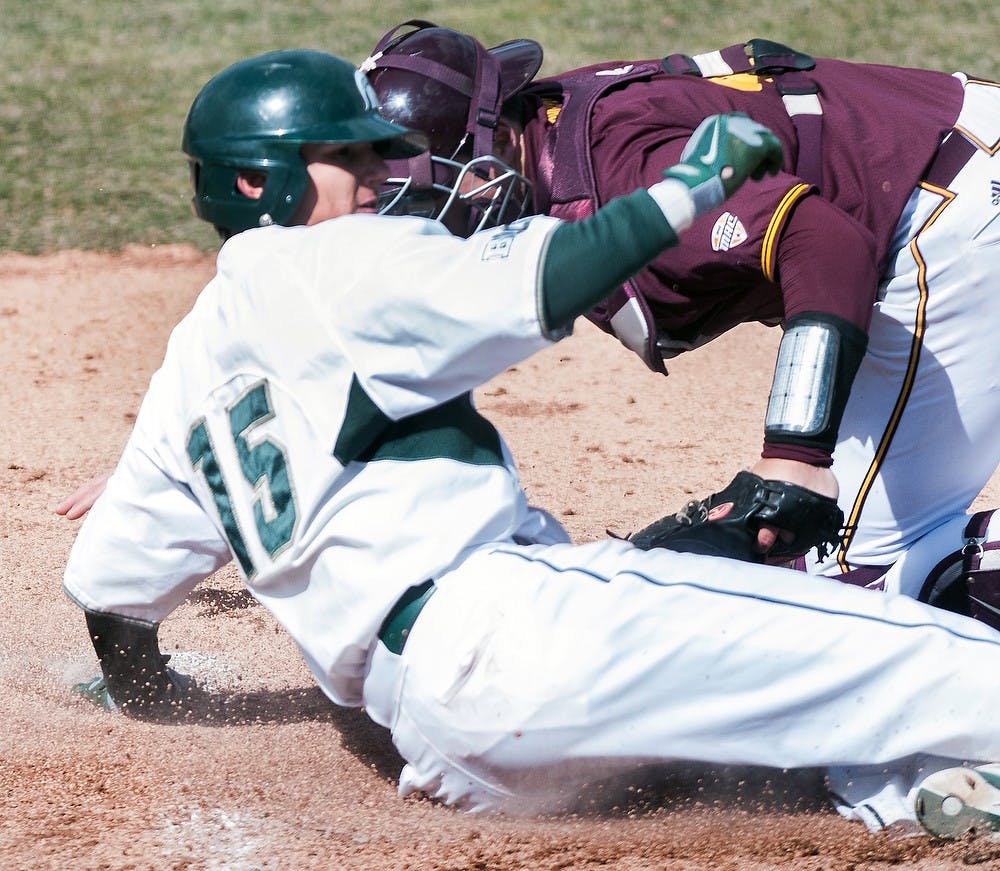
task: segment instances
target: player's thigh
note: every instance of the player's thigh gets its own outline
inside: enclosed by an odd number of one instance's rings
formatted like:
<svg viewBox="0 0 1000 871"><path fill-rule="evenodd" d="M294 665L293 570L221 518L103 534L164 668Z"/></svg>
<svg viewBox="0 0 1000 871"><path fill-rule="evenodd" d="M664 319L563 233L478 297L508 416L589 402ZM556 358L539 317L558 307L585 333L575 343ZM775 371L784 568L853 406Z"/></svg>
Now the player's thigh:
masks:
<svg viewBox="0 0 1000 871"><path fill-rule="evenodd" d="M835 717L839 700L871 682L874 695L887 693L893 669L875 675L857 651L874 645L900 664L927 645L926 633L912 626L940 620L917 603L765 566L661 550L641 551L624 542L604 542L591 545L502 549L473 558L445 578L416 623L403 656L406 671L399 705L429 740L455 757L484 758L501 767L522 767L579 754L614 757L625 747L632 753L679 758L770 758L768 732L729 729L733 698L752 720L763 724L792 705L816 706ZM968 620L964 631L989 631Z"/></svg>
<svg viewBox="0 0 1000 871"><path fill-rule="evenodd" d="M849 556L850 562L886 563L921 536L951 516L965 511L1000 462L1000 442L994 437L1000 424L1000 344L995 339L995 327L1000 324L1000 215L990 201L989 173L1000 170L1000 160L982 153L974 157L953 184L956 194L925 190L911 198L907 238L900 239L883 298L874 311L868 352L861 366L842 423L834 467L842 488L841 504L858 525Z"/></svg>
<svg viewBox="0 0 1000 871"><path fill-rule="evenodd" d="M468 728L478 746L465 748L473 753L494 747L507 736L542 729L584 726L594 718L587 711L611 680L637 687L649 666L636 651L650 631L641 624L651 619L649 594L655 588L638 578L616 577L612 559L606 568L591 565L604 550L626 555L636 549L622 542L612 541L583 547L569 545L518 547L478 554L438 581L438 589L414 626L403 657L406 670L404 701L419 716L453 734Z"/></svg>

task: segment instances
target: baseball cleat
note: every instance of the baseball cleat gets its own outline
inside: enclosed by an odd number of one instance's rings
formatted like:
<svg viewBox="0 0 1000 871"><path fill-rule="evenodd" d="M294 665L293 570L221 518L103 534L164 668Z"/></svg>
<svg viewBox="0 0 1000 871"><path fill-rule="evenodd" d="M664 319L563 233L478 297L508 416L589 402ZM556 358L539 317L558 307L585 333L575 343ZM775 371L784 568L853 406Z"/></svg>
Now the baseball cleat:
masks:
<svg viewBox="0 0 1000 871"><path fill-rule="evenodd" d="M940 771L926 778L918 788L915 804L917 819L926 831L936 837L955 840L967 834L991 834L1000 839L1000 811L1000 764L991 764L972 768L953 768Z"/></svg>

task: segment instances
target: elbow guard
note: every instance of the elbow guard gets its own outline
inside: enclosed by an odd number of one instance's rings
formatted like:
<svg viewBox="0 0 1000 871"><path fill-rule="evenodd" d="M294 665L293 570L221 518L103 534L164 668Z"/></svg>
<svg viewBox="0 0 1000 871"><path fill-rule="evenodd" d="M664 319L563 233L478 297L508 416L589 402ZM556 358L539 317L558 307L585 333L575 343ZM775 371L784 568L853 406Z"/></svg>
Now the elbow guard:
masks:
<svg viewBox="0 0 1000 871"><path fill-rule="evenodd" d="M765 444L789 444L831 452L836 444L843 413L857 372L867 347L867 334L847 319L827 313L809 312L794 316L787 321L779 348L765 422Z"/></svg>

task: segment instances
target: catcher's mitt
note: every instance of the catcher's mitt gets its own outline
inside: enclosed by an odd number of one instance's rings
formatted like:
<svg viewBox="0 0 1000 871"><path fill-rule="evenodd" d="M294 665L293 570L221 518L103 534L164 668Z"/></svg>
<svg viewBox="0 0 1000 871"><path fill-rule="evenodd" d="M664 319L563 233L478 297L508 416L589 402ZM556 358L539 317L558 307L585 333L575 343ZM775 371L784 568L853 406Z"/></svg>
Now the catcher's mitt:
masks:
<svg viewBox="0 0 1000 871"><path fill-rule="evenodd" d="M843 514L835 500L789 482L766 480L748 471L741 471L725 489L701 501L691 501L679 513L662 518L628 539L642 549L662 547L677 551L728 557L750 562L792 560L816 547L822 559L838 539L844 522ZM768 554L758 553L755 545L759 528L766 524L794 533L794 538L788 543L779 538Z"/></svg>

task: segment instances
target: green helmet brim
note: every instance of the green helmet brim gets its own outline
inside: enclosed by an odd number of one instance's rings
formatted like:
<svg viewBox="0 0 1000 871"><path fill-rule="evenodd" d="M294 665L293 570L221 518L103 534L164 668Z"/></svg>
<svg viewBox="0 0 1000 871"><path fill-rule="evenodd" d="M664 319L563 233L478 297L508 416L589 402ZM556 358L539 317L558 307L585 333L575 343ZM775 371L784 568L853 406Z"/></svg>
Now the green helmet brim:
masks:
<svg viewBox="0 0 1000 871"><path fill-rule="evenodd" d="M374 115L370 115L343 122L347 133L343 141L371 141L381 156L386 159L405 159L416 156L427 149L426 137L422 134L393 123Z"/></svg>

